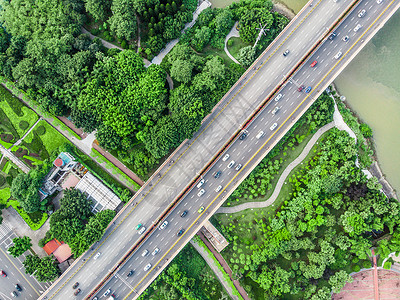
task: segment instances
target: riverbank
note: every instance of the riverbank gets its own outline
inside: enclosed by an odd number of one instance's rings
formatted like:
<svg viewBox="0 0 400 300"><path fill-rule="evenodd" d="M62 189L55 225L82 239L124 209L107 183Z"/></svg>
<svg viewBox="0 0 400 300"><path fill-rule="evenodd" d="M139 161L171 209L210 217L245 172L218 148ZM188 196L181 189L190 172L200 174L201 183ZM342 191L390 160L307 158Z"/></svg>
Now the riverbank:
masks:
<svg viewBox="0 0 400 300"><path fill-rule="evenodd" d="M396 191L389 182L386 178L384 173L382 172L382 168L380 167L378 158L375 147L375 142L373 137L369 139L373 153L373 163L369 166L368 170L373 176L377 178L379 183L382 185L382 189L387 196L388 197L393 198L399 200ZM335 91L337 96L341 99L346 108L350 110L354 117L356 117L359 123L366 123L357 113L346 100L346 96L341 94L339 90L333 82L331 85L331 89Z"/></svg>

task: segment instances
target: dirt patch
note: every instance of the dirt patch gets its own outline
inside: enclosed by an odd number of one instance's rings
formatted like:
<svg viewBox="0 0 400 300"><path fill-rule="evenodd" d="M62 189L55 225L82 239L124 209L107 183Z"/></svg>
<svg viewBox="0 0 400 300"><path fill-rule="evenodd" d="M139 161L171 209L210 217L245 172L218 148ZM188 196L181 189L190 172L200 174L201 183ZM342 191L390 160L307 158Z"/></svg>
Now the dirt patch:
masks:
<svg viewBox="0 0 400 300"><path fill-rule="evenodd" d="M294 13L295 12L283 4L278 2L279 3L274 3L273 8L272 10L281 14L285 16L290 20L294 18L296 14Z"/></svg>
<svg viewBox="0 0 400 300"><path fill-rule="evenodd" d="M1 137L1 141L2 140L5 142L9 143L14 139L13 135L9 134L2 133L0 137Z"/></svg>
<svg viewBox="0 0 400 300"><path fill-rule="evenodd" d="M19 158L23 157L24 155L28 155L28 151L26 149L20 148L15 152L15 155Z"/></svg>

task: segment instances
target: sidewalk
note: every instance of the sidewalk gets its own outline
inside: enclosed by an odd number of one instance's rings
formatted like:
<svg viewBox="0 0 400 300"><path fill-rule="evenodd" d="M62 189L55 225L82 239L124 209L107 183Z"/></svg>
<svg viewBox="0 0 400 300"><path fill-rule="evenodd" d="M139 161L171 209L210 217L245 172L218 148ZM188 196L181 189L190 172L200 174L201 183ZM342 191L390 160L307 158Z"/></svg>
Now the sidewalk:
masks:
<svg viewBox="0 0 400 300"><path fill-rule="evenodd" d="M239 32L236 28L238 25L238 21L236 21L231 30L228 34L225 39L225 43L224 50L227 55L236 63L240 65L240 64L230 53L227 47L228 40L232 37L240 37Z"/></svg>
<svg viewBox="0 0 400 300"><path fill-rule="evenodd" d="M205 244L209 250L210 250L229 276L244 300L251 300L244 289L240 284L239 281L232 278L232 271L227 263L220 253L217 252L200 230L197 234Z"/></svg>

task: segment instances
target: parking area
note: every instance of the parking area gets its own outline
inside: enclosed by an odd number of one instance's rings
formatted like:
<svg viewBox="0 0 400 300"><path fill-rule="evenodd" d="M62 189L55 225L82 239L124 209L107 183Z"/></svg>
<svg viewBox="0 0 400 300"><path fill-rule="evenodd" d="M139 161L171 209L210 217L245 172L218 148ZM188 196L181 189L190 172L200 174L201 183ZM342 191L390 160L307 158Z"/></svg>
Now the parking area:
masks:
<svg viewBox="0 0 400 300"><path fill-rule="evenodd" d="M11 293L15 291L18 295L18 299L37 299L51 284L50 282L40 283L33 277L26 273L22 263L27 255L31 254L28 251L19 257L15 258L8 254L7 250L12 244L12 240L17 236L5 222L0 226L0 269L4 271L7 276L5 277L0 277L0 299L5 300L12 299ZM17 284L21 287L22 291L17 291L16 284Z"/></svg>

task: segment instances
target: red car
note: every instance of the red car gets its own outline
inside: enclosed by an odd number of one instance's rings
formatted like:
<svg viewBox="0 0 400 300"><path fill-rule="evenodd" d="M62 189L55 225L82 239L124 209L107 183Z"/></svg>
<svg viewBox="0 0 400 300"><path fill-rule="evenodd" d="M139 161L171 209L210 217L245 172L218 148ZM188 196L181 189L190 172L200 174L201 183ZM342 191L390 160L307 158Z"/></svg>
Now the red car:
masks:
<svg viewBox="0 0 400 300"><path fill-rule="evenodd" d="M306 86L302 85L300 87L299 86L297 90L300 92L302 92L305 87Z"/></svg>
<svg viewBox="0 0 400 300"><path fill-rule="evenodd" d="M317 63L317 61L313 61L310 66L310 67L314 67Z"/></svg>
<svg viewBox="0 0 400 300"><path fill-rule="evenodd" d="M2 270L1 269L0 273L2 277L7 277L7 274Z"/></svg>

